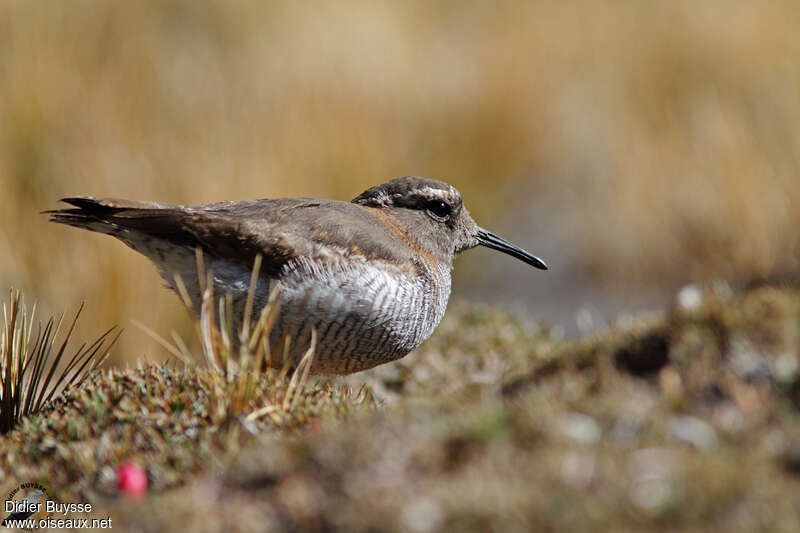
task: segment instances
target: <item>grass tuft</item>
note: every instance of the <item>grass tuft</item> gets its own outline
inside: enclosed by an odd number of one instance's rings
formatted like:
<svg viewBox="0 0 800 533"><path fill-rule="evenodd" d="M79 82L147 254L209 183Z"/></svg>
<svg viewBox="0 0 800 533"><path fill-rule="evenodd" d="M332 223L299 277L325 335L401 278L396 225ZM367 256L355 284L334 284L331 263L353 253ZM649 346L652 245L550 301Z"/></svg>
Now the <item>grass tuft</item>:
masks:
<svg viewBox="0 0 800 533"><path fill-rule="evenodd" d="M105 360L111 347L119 337L121 329L112 338L117 326L109 329L88 346L84 343L74 352L65 365L61 365L83 307L82 303L65 334L58 340L63 322L63 313L58 319L50 316L43 328L40 322L34 335L33 330L36 311L36 304L29 313L19 290L11 289L8 304L3 305L4 325L0 342L0 433L5 434L14 429L21 419L37 412L56 395L81 382Z"/></svg>
<svg viewBox="0 0 800 533"><path fill-rule="evenodd" d="M299 410L303 396L309 392L309 375L313 363L317 334L312 328L312 344L298 363L286 356L291 340L286 338L283 353L278 357L271 353L269 338L279 310L278 290L272 291L267 302L254 321L255 292L263 256L257 256L254 262L241 320L237 317L232 295L216 296L212 270L207 270L202 251L198 248L196 256L199 286L202 293L198 330L205 365L209 371L208 392L214 424L223 424L233 419L252 421L269 414L274 419L291 417ZM185 364L191 365L193 357L179 335L173 334L174 343L170 343L151 332L154 338ZM191 310L194 305L182 280L178 278L176 284L186 306ZM259 391L269 390L266 406Z"/></svg>

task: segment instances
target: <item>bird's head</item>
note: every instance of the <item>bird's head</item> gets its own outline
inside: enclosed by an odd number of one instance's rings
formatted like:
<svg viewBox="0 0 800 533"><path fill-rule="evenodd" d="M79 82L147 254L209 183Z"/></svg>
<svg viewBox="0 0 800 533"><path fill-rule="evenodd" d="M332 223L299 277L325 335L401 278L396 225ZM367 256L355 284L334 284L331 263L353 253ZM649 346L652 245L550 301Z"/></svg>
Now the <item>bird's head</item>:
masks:
<svg viewBox="0 0 800 533"><path fill-rule="evenodd" d="M478 226L465 208L459 191L447 183L420 177L408 176L395 179L370 188L352 200L353 203L382 210L413 240L436 255L438 259L450 262L460 252L480 245L503 252L537 268L546 270L547 266L542 260L500 237Z"/></svg>

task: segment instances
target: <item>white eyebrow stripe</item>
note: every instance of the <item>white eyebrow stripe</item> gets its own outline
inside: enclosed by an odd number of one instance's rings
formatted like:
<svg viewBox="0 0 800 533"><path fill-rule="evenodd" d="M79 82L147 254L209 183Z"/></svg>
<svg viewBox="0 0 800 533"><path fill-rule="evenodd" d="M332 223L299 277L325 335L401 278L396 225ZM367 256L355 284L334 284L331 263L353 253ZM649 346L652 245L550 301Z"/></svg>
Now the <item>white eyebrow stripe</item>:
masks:
<svg viewBox="0 0 800 533"><path fill-rule="evenodd" d="M410 194L432 199L440 199L455 200L457 197L457 192L451 185L448 191L428 186L423 186L411 190Z"/></svg>
<svg viewBox="0 0 800 533"><path fill-rule="evenodd" d="M387 206L391 204L390 198L387 192L386 191L382 191L375 197L374 202L378 204L378 205Z"/></svg>

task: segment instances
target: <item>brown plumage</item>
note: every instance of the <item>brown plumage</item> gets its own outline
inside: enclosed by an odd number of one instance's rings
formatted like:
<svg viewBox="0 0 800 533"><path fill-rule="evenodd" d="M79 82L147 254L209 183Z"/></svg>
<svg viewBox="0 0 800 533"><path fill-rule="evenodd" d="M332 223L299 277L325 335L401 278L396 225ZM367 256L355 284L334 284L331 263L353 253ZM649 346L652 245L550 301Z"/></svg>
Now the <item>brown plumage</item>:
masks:
<svg viewBox="0 0 800 533"><path fill-rule="evenodd" d="M261 253L263 259L256 297L256 311L266 303L271 288L280 290L281 308L271 339L277 348L286 335L294 342L290 357L298 357L308 348L312 326L319 334L313 371L332 373L349 373L402 357L429 336L442 317L449 295L453 256L479 244L503 251L539 268L546 268L541 260L478 227L468 214L456 189L444 182L407 176L370 188L350 202L308 198L281 198L187 206L113 199L64 198L71 208L49 211L52 221L111 235L153 260L169 286L176 290L175 276L180 276L194 302L200 298L194 250L200 247L213 273L217 294L231 292L239 315L242 311L254 258Z"/></svg>

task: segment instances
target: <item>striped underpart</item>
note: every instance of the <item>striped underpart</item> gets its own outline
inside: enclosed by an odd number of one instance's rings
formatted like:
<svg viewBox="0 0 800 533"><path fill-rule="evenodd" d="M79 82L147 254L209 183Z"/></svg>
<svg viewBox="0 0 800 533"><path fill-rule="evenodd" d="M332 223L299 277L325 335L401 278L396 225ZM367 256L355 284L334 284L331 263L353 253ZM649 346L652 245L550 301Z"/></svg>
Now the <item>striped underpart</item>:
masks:
<svg viewBox="0 0 800 533"><path fill-rule="evenodd" d="M315 372L338 374L359 371L403 357L428 338L443 317L449 296L451 280L449 267L431 268L420 260L413 274L387 263L352 258L315 262L298 258L288 265L276 286L281 307L270 341L272 353L281 353L287 335L290 341L288 356L297 362L310 345L313 328L317 334L313 368Z"/></svg>

